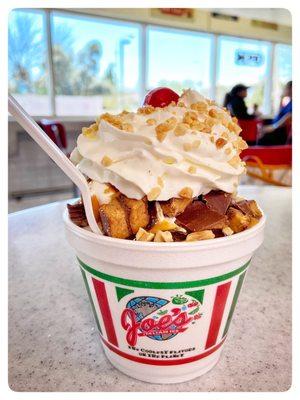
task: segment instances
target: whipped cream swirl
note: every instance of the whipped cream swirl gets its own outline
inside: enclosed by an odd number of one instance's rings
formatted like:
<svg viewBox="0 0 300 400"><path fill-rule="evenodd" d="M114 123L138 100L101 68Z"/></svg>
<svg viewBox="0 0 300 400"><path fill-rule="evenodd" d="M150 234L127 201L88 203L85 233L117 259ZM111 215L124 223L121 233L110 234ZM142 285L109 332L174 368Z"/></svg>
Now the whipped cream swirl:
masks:
<svg viewBox="0 0 300 400"><path fill-rule="evenodd" d="M94 182L93 188L101 202L108 202L109 196L103 196L105 189L105 183L110 183L129 198L140 199L147 195L149 200L167 200L174 197L179 197L183 188L191 189L193 197L218 189L231 193L236 191L241 174L245 172L245 166L239 156L242 149L246 147L245 142L238 136L240 129L236 123L224 109L192 90L187 90L182 94L177 104L173 103L163 108L143 107L136 112L124 112L116 116L105 114L91 128L84 128L77 140L77 146L71 154L71 160L79 169L84 174Z"/></svg>

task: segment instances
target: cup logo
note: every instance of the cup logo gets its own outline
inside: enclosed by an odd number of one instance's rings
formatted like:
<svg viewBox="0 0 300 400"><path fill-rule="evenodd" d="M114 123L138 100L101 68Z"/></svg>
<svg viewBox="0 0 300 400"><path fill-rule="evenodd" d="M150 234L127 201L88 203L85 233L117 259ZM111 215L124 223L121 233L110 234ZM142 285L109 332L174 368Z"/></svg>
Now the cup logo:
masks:
<svg viewBox="0 0 300 400"><path fill-rule="evenodd" d="M182 295L176 295L169 300L152 296L133 297L127 304L121 315L121 326L126 332L126 340L129 345L134 346L137 344L138 337L145 336L153 340L163 341L171 339L179 333L186 331L190 323L195 323L195 320L201 318L200 307L199 302Z"/></svg>

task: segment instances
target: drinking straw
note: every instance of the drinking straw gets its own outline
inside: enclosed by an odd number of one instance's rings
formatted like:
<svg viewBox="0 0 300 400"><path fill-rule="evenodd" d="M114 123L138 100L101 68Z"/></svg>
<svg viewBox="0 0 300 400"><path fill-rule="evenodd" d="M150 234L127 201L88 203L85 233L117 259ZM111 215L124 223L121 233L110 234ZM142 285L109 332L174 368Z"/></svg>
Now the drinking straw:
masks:
<svg viewBox="0 0 300 400"><path fill-rule="evenodd" d="M25 130L59 167L74 183L79 189L81 193L88 223L93 233L102 234L102 233L95 219L93 211L90 191L85 177L67 157L46 134L21 106L12 95L8 95L8 110Z"/></svg>

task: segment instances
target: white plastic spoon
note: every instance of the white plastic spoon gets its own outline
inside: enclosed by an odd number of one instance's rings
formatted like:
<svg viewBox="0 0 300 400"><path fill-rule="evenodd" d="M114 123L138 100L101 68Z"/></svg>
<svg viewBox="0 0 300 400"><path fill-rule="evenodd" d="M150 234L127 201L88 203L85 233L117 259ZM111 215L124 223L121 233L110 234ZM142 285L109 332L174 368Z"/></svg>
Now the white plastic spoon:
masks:
<svg viewBox="0 0 300 400"><path fill-rule="evenodd" d="M102 233L95 219L93 211L90 192L87 181L83 175L66 156L55 144L29 115L11 95L8 96L8 111L14 116L17 121L35 141L74 183L78 187L81 192L86 215L89 225L93 232L101 235Z"/></svg>

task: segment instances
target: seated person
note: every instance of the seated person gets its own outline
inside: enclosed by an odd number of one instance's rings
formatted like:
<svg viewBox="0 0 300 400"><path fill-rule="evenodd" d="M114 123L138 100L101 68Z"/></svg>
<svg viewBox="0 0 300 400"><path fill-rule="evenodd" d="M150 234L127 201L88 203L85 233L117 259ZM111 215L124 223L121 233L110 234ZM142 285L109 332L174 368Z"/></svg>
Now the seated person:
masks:
<svg viewBox="0 0 300 400"><path fill-rule="evenodd" d="M277 115L271 122L271 124L265 125L262 129L261 136L258 141L258 145L278 145L287 144L288 139L288 129L290 129L291 122L292 116L292 81L289 81L286 85L283 94L282 99L288 98L288 102L285 104L281 103L280 109Z"/></svg>
<svg viewBox="0 0 300 400"><path fill-rule="evenodd" d="M230 92L226 94L224 101L224 106L230 111L231 115L236 117L238 119L254 119L257 117L258 113L249 114L247 108L246 104L244 99L247 97L247 91L248 87L242 84L237 84L232 88Z"/></svg>

